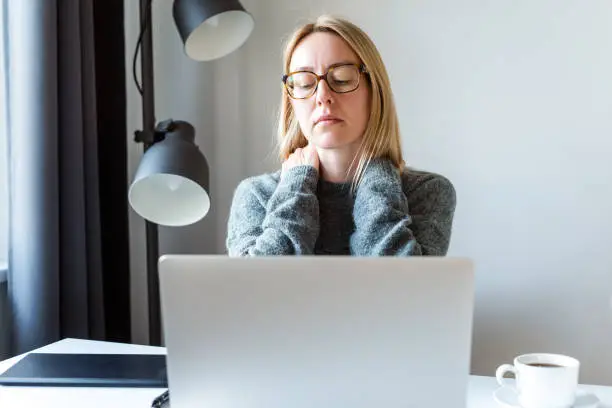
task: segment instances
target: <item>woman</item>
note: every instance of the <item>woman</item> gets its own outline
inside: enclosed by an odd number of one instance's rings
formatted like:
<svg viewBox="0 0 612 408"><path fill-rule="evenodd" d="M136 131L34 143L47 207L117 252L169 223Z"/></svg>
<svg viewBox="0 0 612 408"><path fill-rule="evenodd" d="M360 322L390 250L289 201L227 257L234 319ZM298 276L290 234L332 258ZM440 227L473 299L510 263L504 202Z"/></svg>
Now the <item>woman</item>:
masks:
<svg viewBox="0 0 612 408"><path fill-rule="evenodd" d="M360 29L347 20L322 15L317 20L298 29L287 44L284 57L283 89L278 129L282 170L243 180L236 189L229 216L227 244L229 256L301 255L322 254L369 256L445 255L448 249L455 206L455 191L451 183L442 176L406 168L402 156L398 121L388 76L380 55L370 38Z"/></svg>

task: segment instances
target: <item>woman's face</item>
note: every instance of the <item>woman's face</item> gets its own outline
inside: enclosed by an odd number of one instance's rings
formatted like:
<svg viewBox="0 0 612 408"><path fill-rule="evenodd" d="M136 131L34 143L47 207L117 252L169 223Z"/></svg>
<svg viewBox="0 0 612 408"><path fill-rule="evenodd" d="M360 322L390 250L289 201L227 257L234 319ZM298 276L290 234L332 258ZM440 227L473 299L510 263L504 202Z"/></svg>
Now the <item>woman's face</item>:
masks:
<svg viewBox="0 0 612 408"><path fill-rule="evenodd" d="M319 82L314 94L304 99L290 99L302 132L310 143L321 149L341 149L357 144L361 140L367 125L369 114L370 89L365 77L353 67L347 66L342 67L343 64L361 64L357 56L341 37L331 33L317 32L309 35L302 40L294 50L290 63L290 72L301 71L311 71L318 75L322 75L335 66L328 78L338 90L351 89L350 81L358 79L359 85L354 91L343 93L334 92L325 79ZM297 93L314 85L312 76L293 76L294 93Z"/></svg>

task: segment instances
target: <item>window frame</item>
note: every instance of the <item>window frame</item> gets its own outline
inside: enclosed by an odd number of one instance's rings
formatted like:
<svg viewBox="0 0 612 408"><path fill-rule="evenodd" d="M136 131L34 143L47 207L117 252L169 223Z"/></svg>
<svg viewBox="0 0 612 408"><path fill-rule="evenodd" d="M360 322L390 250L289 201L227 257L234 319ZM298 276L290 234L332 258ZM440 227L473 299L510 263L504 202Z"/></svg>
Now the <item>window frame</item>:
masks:
<svg viewBox="0 0 612 408"><path fill-rule="evenodd" d="M8 156L8 136L7 121L8 115L6 85L7 85L6 70L6 21L5 17L6 7L4 0L0 0L0 283L5 282L7 277L8 262L9 218L8 210L9 202L8 179L9 179Z"/></svg>

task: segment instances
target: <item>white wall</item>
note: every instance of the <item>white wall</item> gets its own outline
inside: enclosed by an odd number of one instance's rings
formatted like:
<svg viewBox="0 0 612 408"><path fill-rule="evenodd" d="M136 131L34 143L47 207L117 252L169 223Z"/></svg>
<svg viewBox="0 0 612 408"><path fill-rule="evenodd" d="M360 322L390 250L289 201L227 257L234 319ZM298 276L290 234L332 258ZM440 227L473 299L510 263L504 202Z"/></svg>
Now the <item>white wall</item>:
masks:
<svg viewBox="0 0 612 408"><path fill-rule="evenodd" d="M468 0L392 1L338 0L334 1L270 0L242 1L256 19L256 29L246 45L238 52L220 61L196 66L180 55L180 42L171 25L168 1L156 1L159 18L168 22L156 31L156 72L158 83L157 111L193 119L199 129L215 129L205 141L214 150L215 203L218 211L210 230L201 227L165 235L165 245L174 250L203 252L223 249L226 215L234 186L244 177L277 168L273 153L274 119L279 96L281 43L297 23L326 11L350 18L366 30L377 44L390 73L403 133L404 150L410 164L444 174L453 181L459 195L450 255L471 256L477 264L477 288L472 367L475 374L492 375L496 366L519 353L542 350L572 354L583 362L581 382L612 384L612 256L610 251L612 224L612 60L612 4L607 0L544 0L502 1ZM135 305L134 316L144 319L143 301ZM134 245L135 266L141 255L139 245ZM170 61L159 61L161 53L174 56ZM132 243L145 234L134 230ZM133 278L138 281L142 270L136 267ZM187 96L197 105L183 103Z"/></svg>

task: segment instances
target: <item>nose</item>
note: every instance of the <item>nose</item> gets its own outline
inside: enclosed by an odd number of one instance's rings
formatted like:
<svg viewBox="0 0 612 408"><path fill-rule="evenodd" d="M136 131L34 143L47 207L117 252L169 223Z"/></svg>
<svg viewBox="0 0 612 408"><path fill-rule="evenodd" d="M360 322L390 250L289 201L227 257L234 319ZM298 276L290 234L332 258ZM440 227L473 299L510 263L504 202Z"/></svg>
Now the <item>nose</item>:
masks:
<svg viewBox="0 0 612 408"><path fill-rule="evenodd" d="M329 104L333 103L333 92L330 88L326 80L320 80L316 92L316 102L318 106Z"/></svg>

